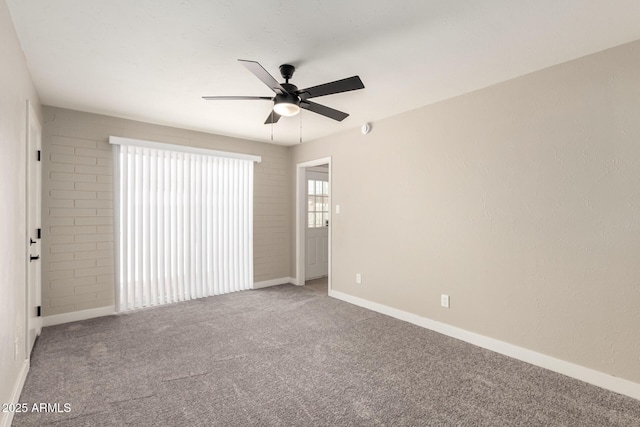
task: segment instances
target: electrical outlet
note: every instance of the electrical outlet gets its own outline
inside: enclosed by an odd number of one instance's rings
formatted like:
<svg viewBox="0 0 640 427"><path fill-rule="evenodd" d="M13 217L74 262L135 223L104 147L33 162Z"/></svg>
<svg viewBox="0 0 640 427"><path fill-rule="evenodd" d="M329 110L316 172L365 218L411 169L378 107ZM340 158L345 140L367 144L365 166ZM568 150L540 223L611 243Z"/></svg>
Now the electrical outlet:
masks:
<svg viewBox="0 0 640 427"><path fill-rule="evenodd" d="M449 295L441 294L441 306L449 309L450 305Z"/></svg>
<svg viewBox="0 0 640 427"><path fill-rule="evenodd" d="M361 274L357 273L356 276L356 280L355 278L356 284L361 284L362 282L362 278Z"/></svg>

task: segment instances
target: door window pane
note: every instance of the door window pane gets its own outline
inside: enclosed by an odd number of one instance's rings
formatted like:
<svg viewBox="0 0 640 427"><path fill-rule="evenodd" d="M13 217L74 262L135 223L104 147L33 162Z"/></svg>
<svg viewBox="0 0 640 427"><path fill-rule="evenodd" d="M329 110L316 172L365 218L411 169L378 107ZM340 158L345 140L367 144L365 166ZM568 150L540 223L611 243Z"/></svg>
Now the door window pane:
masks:
<svg viewBox="0 0 640 427"><path fill-rule="evenodd" d="M327 227L329 218L329 196L328 191L329 189L327 181L309 179L307 182L307 211L308 215L307 224L308 228L312 228Z"/></svg>

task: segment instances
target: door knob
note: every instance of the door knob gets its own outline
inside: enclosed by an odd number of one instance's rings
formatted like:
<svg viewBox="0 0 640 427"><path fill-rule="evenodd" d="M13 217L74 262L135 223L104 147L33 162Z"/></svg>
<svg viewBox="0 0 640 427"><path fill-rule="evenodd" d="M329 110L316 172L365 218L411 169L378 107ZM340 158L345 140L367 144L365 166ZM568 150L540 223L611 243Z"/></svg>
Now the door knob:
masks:
<svg viewBox="0 0 640 427"><path fill-rule="evenodd" d="M40 259L40 256L38 255L34 256L30 256L30 261L32 261Z"/></svg>

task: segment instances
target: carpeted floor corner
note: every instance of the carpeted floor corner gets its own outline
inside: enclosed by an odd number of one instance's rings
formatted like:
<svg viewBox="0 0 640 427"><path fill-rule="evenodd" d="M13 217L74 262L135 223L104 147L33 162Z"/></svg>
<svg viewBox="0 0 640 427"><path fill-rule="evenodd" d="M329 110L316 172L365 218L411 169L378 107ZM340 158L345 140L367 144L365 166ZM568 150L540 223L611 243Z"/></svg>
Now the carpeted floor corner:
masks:
<svg viewBox="0 0 640 427"><path fill-rule="evenodd" d="M34 349L32 365L19 402L70 404L70 412L51 413L31 412L15 414L13 426L249 426L374 426L640 426L640 402L418 327L326 296L324 292L288 285L224 295L135 312L45 328Z"/></svg>

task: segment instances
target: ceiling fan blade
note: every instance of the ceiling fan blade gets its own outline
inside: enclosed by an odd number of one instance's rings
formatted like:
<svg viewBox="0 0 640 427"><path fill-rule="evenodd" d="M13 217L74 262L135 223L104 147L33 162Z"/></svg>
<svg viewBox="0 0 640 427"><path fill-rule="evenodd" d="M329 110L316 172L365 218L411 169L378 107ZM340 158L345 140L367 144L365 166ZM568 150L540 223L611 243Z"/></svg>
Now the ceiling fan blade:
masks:
<svg viewBox="0 0 640 427"><path fill-rule="evenodd" d="M332 82L316 86L300 90L296 92L303 100L316 97L328 95L350 91L354 90L363 89L364 85L358 75L352 77Z"/></svg>
<svg viewBox="0 0 640 427"><path fill-rule="evenodd" d="M274 92L277 94L286 94L286 91L275 78L270 75L258 62L238 59L238 61L242 63L246 68L266 85Z"/></svg>
<svg viewBox="0 0 640 427"><path fill-rule="evenodd" d="M331 108L326 106L309 101L304 100L300 102L300 107L318 114L328 117L337 121L341 121L350 115L348 114Z"/></svg>
<svg viewBox="0 0 640 427"><path fill-rule="evenodd" d="M277 123L279 120L281 116L272 110L271 112L265 121L264 124L268 124Z"/></svg>
<svg viewBox="0 0 640 427"><path fill-rule="evenodd" d="M273 100L273 98L271 97L267 97L245 96L203 96L202 98L206 100Z"/></svg>

